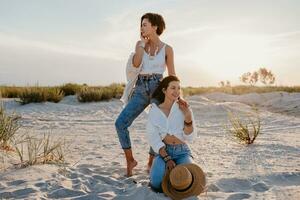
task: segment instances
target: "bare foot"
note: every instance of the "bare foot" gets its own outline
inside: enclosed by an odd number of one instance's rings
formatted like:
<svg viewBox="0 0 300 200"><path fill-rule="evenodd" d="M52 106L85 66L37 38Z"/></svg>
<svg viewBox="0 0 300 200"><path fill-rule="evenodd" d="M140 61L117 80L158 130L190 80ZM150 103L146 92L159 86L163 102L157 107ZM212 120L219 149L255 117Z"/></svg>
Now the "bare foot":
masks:
<svg viewBox="0 0 300 200"><path fill-rule="evenodd" d="M132 176L132 172L133 168L137 166L137 164L138 164L136 160L131 161L127 162L127 175L128 177Z"/></svg>

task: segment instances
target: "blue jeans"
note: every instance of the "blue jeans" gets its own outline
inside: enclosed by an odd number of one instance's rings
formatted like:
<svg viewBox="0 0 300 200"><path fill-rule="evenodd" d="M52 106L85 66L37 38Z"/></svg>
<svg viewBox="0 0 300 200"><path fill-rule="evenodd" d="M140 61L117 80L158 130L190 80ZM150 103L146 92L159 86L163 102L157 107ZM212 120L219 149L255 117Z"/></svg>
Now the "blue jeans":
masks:
<svg viewBox="0 0 300 200"><path fill-rule="evenodd" d="M153 102L158 103L157 100L153 99L152 96L153 93L158 86L162 77L162 74L156 74L148 78L143 78L139 76L131 98L128 103L123 110L122 110L115 123L116 130L119 138L119 140L123 149L131 149L131 142L128 129L132 123L144 110L149 104ZM151 147L150 149L149 154L155 155L155 153Z"/></svg>
<svg viewBox="0 0 300 200"><path fill-rule="evenodd" d="M162 192L162 188L161 185L166 169L166 164L163 159L160 155L156 155L156 156L153 162L150 172L150 185L153 190L158 192ZM178 144L172 145L166 144L166 150L168 154L176 164L176 165L188 163L192 163L192 158L191 151L187 144Z"/></svg>

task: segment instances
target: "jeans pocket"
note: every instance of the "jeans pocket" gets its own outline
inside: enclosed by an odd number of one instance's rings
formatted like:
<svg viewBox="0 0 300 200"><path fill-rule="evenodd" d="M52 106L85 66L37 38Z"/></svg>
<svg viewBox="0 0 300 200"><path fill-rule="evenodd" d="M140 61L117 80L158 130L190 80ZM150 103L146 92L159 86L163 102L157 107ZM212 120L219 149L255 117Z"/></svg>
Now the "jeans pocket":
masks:
<svg viewBox="0 0 300 200"><path fill-rule="evenodd" d="M190 152L190 149L188 145L186 144L185 143L182 147L183 151Z"/></svg>
<svg viewBox="0 0 300 200"><path fill-rule="evenodd" d="M133 95L136 94L143 94L145 89L144 84L143 85L142 81L137 81L137 82L134 88L133 89Z"/></svg>
<svg viewBox="0 0 300 200"><path fill-rule="evenodd" d="M190 149L189 146L185 145L183 148L183 152L186 152L184 153L191 156L192 154Z"/></svg>

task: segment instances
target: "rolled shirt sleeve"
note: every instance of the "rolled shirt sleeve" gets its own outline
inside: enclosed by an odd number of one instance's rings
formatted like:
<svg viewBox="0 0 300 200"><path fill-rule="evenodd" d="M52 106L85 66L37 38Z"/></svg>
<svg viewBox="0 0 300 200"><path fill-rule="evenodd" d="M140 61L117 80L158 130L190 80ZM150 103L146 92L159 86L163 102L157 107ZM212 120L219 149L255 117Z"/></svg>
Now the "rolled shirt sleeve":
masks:
<svg viewBox="0 0 300 200"><path fill-rule="evenodd" d="M183 130L183 136L184 140L189 141L187 142L192 142L195 137L196 133L197 133L196 126L194 118L194 114L193 113L191 109L192 120L193 124L192 123L193 128L193 132L189 134L185 134Z"/></svg>
<svg viewBox="0 0 300 200"><path fill-rule="evenodd" d="M165 146L165 145L162 141L161 137L160 137L158 128L153 125L150 119L149 121L149 118L146 127L146 131L149 143L152 148L153 148L154 152L159 154L159 150L160 148Z"/></svg>

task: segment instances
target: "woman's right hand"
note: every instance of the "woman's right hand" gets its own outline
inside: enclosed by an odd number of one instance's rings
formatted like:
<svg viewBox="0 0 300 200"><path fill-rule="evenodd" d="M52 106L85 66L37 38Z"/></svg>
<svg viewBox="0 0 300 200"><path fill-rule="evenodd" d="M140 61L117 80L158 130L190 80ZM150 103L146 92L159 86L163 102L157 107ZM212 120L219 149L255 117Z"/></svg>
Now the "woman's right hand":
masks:
<svg viewBox="0 0 300 200"><path fill-rule="evenodd" d="M171 171L176 165L174 161L172 160L168 160L166 164L166 168Z"/></svg>

